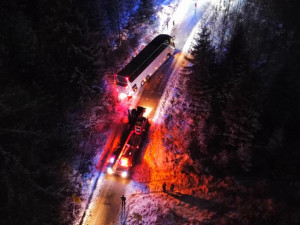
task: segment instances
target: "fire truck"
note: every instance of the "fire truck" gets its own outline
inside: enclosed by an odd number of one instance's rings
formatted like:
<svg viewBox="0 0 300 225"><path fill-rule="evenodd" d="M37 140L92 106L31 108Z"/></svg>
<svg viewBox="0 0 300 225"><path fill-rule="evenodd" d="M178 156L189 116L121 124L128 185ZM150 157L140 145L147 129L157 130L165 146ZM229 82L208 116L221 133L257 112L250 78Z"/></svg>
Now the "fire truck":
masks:
<svg viewBox="0 0 300 225"><path fill-rule="evenodd" d="M134 166L134 162L135 162L139 154L149 126L148 118L143 117L143 113L145 112L145 108L139 106L136 111L134 108L129 114L129 123L132 127L130 132L119 154L114 154L109 160L109 164L107 168L107 174L115 174L125 178L129 175L130 169Z"/></svg>

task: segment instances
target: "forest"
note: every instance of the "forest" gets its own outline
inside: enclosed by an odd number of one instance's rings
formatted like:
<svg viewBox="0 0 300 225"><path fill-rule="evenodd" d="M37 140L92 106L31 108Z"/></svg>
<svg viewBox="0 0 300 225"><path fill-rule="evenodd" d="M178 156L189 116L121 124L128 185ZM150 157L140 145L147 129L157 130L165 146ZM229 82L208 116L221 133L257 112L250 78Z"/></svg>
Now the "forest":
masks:
<svg viewBox="0 0 300 225"><path fill-rule="evenodd" d="M74 173L72 168L73 162L83 151L77 147L78 142L74 141L80 138L85 139L88 132L78 129L80 117L96 99L101 102L105 92L106 84L102 79L106 71L124 60L128 55L128 44L134 46L138 37L134 31L126 41L120 41L119 30L131 25L123 21L134 21L135 25L146 19L143 15L150 17L153 6L150 1L144 0L111 1L53 0L32 1L26 0L14 0L12 1L1 1L0 6L0 134L1 201L0 220L2 224L70 224L74 218L72 209L62 208L67 198L71 202L70 197L74 194L80 194L80 189L68 176L78 177L87 172L84 166ZM118 21L118 16L125 19ZM143 5L143 11L138 7Z"/></svg>
<svg viewBox="0 0 300 225"><path fill-rule="evenodd" d="M0 193L0 224L71 224L76 216L76 206L66 204L74 193L80 195L80 183L69 179L71 174L79 180L89 169L83 161L76 170L73 166L83 152L80 143L89 139L91 130L99 129L92 124L87 130L82 128L85 113L95 104L105 104L110 98L107 93L107 83L103 77L126 60L131 49L135 48L141 35L134 28L145 22L151 23L155 5L160 1L153 0L39 0L13 0L0 2ZM240 209L243 219L223 224L299 224L299 204L299 172L300 159L299 155L300 95L299 65L300 37L298 8L296 0L247 0L246 9L224 16L221 42L216 46L212 41L213 32L203 26L191 53L190 66L185 68L188 72L188 94L195 107L194 119L202 122L194 126L202 135L195 133L189 149L192 158L197 161L202 173L221 178L232 177L243 184L253 188L253 196L269 198L277 206L267 211L261 219L246 208ZM85 159L92 158L96 152L92 146ZM230 24L232 31L231 36L225 35ZM94 145L96 141L92 140L88 145ZM258 207L256 202L252 202L253 207ZM96 114L101 116L101 110Z"/></svg>
<svg viewBox="0 0 300 225"><path fill-rule="evenodd" d="M254 1L248 1L243 12L238 10L225 16L221 33L225 34L229 28L229 24L233 24L231 36L226 39L226 35L221 36L222 39L216 47L212 40L213 33L204 26L201 30L191 52L192 57L187 58L191 65L187 67L188 75L188 93L196 111L194 121L204 121L194 125L201 135L196 134L190 144L189 149L193 159L199 160L199 166L205 174L223 179L230 177L248 189L243 193L236 191L228 195L253 195L259 198L269 198L275 205L267 206L260 202L246 202L238 221L232 221L228 224L299 224L299 185L300 154L298 150L300 144L298 136L300 122L299 118L300 112L299 101L300 94L299 65L298 61L300 48L299 41L299 16L296 8L295 1Z"/></svg>

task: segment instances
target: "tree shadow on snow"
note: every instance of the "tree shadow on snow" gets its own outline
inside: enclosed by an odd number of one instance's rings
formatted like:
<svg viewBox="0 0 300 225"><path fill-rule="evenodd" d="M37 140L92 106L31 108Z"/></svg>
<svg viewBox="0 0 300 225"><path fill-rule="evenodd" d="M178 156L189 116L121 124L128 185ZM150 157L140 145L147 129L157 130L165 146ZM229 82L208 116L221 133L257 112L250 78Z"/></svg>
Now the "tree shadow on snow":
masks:
<svg viewBox="0 0 300 225"><path fill-rule="evenodd" d="M166 191L167 194L179 200L192 206L195 206L200 209L205 209L216 212L220 213L222 210L222 212L226 212L230 209L228 207L213 200L211 200L195 197L191 195L185 194L183 194L179 192L170 192Z"/></svg>

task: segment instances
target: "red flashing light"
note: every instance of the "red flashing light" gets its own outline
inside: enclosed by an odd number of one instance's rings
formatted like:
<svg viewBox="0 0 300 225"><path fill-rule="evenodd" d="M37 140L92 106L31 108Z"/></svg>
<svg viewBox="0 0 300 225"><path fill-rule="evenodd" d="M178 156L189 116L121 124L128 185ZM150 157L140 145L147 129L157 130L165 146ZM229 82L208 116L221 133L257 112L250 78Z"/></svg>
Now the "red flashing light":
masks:
<svg viewBox="0 0 300 225"><path fill-rule="evenodd" d="M128 81L129 79L129 77L124 78Z"/></svg>
<svg viewBox="0 0 300 225"><path fill-rule="evenodd" d="M115 157L113 155L108 161L108 162L113 163L114 163L115 159Z"/></svg>
<svg viewBox="0 0 300 225"><path fill-rule="evenodd" d="M120 166L128 167L128 158L126 158L122 157L121 160L120 164L122 165Z"/></svg>

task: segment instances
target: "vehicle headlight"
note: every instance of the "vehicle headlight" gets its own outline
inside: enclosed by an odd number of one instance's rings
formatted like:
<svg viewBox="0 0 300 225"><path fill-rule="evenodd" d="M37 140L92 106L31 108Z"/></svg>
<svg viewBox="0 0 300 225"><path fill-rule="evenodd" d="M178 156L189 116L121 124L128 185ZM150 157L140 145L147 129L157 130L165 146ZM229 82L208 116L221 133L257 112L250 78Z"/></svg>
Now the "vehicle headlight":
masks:
<svg viewBox="0 0 300 225"><path fill-rule="evenodd" d="M114 163L115 157L111 157L109 161L110 163Z"/></svg>
<svg viewBox="0 0 300 225"><path fill-rule="evenodd" d="M123 99L127 98L127 94L123 93L120 93L119 96L120 100L125 100Z"/></svg>
<svg viewBox="0 0 300 225"><path fill-rule="evenodd" d="M127 177L128 173L125 171L124 170L121 174L121 175L123 178Z"/></svg>
<svg viewBox="0 0 300 225"><path fill-rule="evenodd" d="M112 168L108 167L107 170L108 174L113 174L113 172Z"/></svg>

